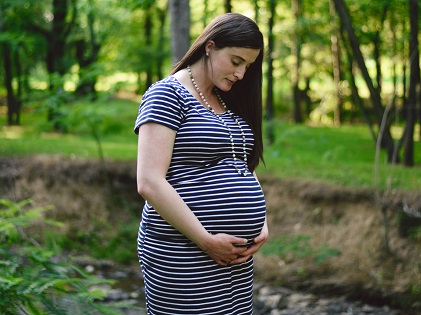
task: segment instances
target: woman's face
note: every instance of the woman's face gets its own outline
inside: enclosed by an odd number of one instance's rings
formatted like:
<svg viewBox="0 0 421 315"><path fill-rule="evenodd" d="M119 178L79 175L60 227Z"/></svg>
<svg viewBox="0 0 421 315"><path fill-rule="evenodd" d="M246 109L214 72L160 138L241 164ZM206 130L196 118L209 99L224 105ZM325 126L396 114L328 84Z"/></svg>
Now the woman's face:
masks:
<svg viewBox="0 0 421 315"><path fill-rule="evenodd" d="M226 47L221 49L217 49L212 45L206 49L210 56L205 58L207 58L209 73L209 80L216 86L223 91L229 91L237 80L242 80L249 66L255 61L259 54L260 50L258 49L239 47Z"/></svg>

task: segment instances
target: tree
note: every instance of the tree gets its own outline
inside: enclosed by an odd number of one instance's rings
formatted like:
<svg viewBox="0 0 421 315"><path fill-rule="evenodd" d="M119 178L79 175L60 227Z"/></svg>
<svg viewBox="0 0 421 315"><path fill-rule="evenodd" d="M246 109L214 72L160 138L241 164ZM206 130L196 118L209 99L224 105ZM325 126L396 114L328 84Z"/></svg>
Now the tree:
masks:
<svg viewBox="0 0 421 315"><path fill-rule="evenodd" d="M45 59L46 67L49 77L49 89L51 94L51 98L48 102L48 113L47 120L52 123L56 131L64 131L65 128L62 123L62 115L60 110L63 100L64 85L63 78L72 64L68 59L68 38L75 24L77 12L76 0L53 0L51 9L42 13L48 17L47 23L41 23L35 20L29 25L34 31L43 36L46 42L46 52Z"/></svg>
<svg viewBox="0 0 421 315"><path fill-rule="evenodd" d="M79 65L79 81L75 92L80 95L84 95L91 94L94 99L96 98L96 92L95 87L97 80L97 73L94 68L99 56L99 53L101 46L100 42L97 37L98 37L94 27L95 21L97 17L95 13L95 8L92 0L88 0L87 3L86 21L87 29L86 35L80 38L75 41L75 57Z"/></svg>
<svg viewBox="0 0 421 315"><path fill-rule="evenodd" d="M232 9L231 0L224 0L224 2L225 12L228 13L232 12Z"/></svg>
<svg viewBox="0 0 421 315"><path fill-rule="evenodd" d="M4 78L4 86L6 90L7 108L7 125L20 125L20 120L21 108L29 92L29 81L30 71L37 66L40 60L45 61L43 57L44 49L44 43L41 37L34 33L31 27L32 23L35 19L39 18L42 5L38 3L27 5L27 1L23 0L4 0L0 2L0 52L1 63L0 73Z"/></svg>
<svg viewBox="0 0 421 315"><path fill-rule="evenodd" d="M163 78L163 71L162 69L165 57L166 57L165 44L165 24L167 15L166 13L166 9L161 8L157 7L157 11L159 19L159 37L158 44L157 48L159 53L157 56L157 75L159 79Z"/></svg>
<svg viewBox="0 0 421 315"><path fill-rule="evenodd" d="M54 79L55 75L62 77L68 70L71 65L65 61L66 54L67 40L70 33L74 26L76 17L76 0L53 0L51 29L44 29L42 32L46 39L48 44L47 56L46 58L47 70L50 76L50 90L59 89L63 89L63 83ZM67 17L71 14L70 21Z"/></svg>
<svg viewBox="0 0 421 315"><path fill-rule="evenodd" d="M182 58L189 48L190 44L190 9L188 0L168 0L168 8L170 13L171 25L171 41L172 59L174 64L178 62Z"/></svg>
<svg viewBox="0 0 421 315"><path fill-rule="evenodd" d="M267 74L267 88L266 111L266 117L268 124L267 137L270 145L274 142L273 119L274 117L273 92L273 64L274 42L274 35L273 31L274 21L276 13L276 0L269 0L269 8L270 16L268 22L268 44L267 63L268 67Z"/></svg>
<svg viewBox="0 0 421 315"><path fill-rule="evenodd" d="M381 64L381 40L382 42L381 34L384 24L389 8L390 0L386 0L380 8L381 13L379 14L381 18L373 37L374 52L373 57L376 64L376 80L377 88L380 95L382 91L382 77L383 79Z"/></svg>
<svg viewBox="0 0 421 315"><path fill-rule="evenodd" d="M18 59L14 61L13 54L13 50L17 51L16 50L16 45L12 41L12 34L9 33L8 24L9 24L6 17L6 11L10 8L11 4L3 1L0 5L0 29L2 33L6 35L1 44L3 58L4 74L4 84L6 89L7 97L7 103L8 109L7 114L7 121L8 125L19 125L20 119L20 104L19 93L20 89L15 90L13 87L13 82L15 75L12 65L19 63ZM15 46L15 49L12 47ZM17 57L17 54L14 55Z"/></svg>
<svg viewBox="0 0 421 315"><path fill-rule="evenodd" d="M145 16L144 29L144 33L146 44L149 48L152 44L152 30L153 26L151 10L152 6L152 2L144 5L143 9L144 9ZM151 63L148 63L146 67L146 88L147 88L151 85L153 80L152 77L152 67Z"/></svg>
<svg viewBox="0 0 421 315"><path fill-rule="evenodd" d="M343 0L333 0L341 22L342 28L343 26L348 36L348 40L353 53L355 55L356 61L360 70L365 83L369 91L371 103L376 117L378 126L380 126L384 115L384 109L381 100L381 96L378 89L376 89L371 78L362 53L360 47L360 43L358 38L355 33L348 10ZM384 134L380 136L382 140L381 147L387 150L389 163L393 161L394 147L394 142L390 132L389 125L383 130Z"/></svg>
<svg viewBox="0 0 421 315"><path fill-rule="evenodd" d="M292 0L292 10L294 15L295 21L294 35L294 40L292 44L292 53L295 61L294 66L291 72L291 82L293 91L294 109L294 121L297 123L302 123L303 119L301 107L301 103L299 83L300 76L301 58L301 52L302 40L301 29L302 7L302 0Z"/></svg>
<svg viewBox="0 0 421 315"><path fill-rule="evenodd" d="M169 60L170 55L169 30L167 23L167 19L168 13L166 1L144 0L132 0L129 6L121 7L122 12L121 16L127 15L128 19L120 21L120 29L116 32L113 27L109 42L114 44L109 48L118 47L125 47L116 51L116 60L112 63L115 71L122 70L135 73L137 77L137 85L135 91L138 94L142 94L153 82L162 78L165 76L164 67L168 64L172 64Z"/></svg>
<svg viewBox="0 0 421 315"><path fill-rule="evenodd" d="M419 59L420 57L418 41L418 26L419 20L418 15L419 9L418 0L409 0L410 31L409 57L410 71L410 77L408 98L408 102L405 106L405 110L406 124L403 138L404 142L404 166L414 166L413 151L413 145L414 129L416 118L417 108L419 105L419 95L417 95L417 91L420 87L420 66Z"/></svg>
<svg viewBox="0 0 421 315"><path fill-rule="evenodd" d="M334 122L336 125L340 125L342 121L343 109L343 101L342 97L341 84L343 77L341 66L341 54L339 42L340 38L340 32L337 27L336 18L334 7L332 0L329 1L330 7L330 18L332 28L331 33L331 42L332 60L333 76L333 80L335 85L336 99L336 104L334 110Z"/></svg>

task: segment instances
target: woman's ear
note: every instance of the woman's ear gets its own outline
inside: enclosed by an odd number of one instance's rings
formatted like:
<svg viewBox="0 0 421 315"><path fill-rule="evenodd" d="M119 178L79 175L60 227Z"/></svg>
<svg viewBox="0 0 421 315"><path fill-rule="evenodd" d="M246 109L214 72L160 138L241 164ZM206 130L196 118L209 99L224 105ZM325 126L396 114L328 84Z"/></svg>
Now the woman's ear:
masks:
<svg viewBox="0 0 421 315"><path fill-rule="evenodd" d="M215 42L213 40L209 40L206 44L205 47L205 52L207 55L210 51L211 49L212 51L213 47L215 47Z"/></svg>

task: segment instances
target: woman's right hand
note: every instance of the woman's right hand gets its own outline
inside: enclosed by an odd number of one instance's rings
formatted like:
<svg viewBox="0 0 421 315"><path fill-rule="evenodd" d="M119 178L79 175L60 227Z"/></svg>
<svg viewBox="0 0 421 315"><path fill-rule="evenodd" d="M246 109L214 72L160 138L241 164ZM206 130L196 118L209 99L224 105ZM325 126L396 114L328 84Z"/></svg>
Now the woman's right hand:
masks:
<svg viewBox="0 0 421 315"><path fill-rule="evenodd" d="M236 259L247 249L244 245L247 243L247 239L236 237L228 234L222 233L212 234L211 241L205 250L206 253L218 264L222 266L226 266Z"/></svg>

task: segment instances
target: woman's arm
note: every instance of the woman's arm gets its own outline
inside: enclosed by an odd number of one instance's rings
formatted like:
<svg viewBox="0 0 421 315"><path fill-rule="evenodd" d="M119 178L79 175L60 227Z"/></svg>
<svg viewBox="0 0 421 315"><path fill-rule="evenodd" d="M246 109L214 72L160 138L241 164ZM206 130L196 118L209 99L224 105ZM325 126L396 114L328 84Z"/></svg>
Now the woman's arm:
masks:
<svg viewBox="0 0 421 315"><path fill-rule="evenodd" d="M175 136L175 131L162 125L154 123L145 123L139 128L137 167L137 187L139 194L145 198L162 217L166 221L192 241L195 243L219 264L224 265L229 261L233 260L246 249L232 245L234 244L244 244L248 240L225 234L219 234L213 235L209 234L194 214L188 207L173 187L166 181L166 174L171 161Z"/></svg>

